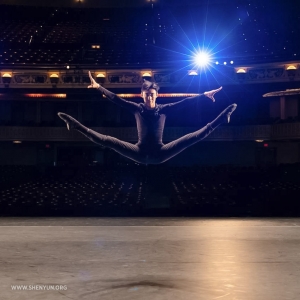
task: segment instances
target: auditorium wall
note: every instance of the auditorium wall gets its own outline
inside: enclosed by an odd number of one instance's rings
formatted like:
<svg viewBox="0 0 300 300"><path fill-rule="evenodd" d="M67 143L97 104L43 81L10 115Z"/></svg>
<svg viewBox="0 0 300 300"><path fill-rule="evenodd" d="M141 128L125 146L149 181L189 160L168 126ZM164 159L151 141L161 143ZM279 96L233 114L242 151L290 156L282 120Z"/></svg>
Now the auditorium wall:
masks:
<svg viewBox="0 0 300 300"><path fill-rule="evenodd" d="M300 162L300 143L298 142L275 142L271 145L277 149L277 156L276 164L290 164Z"/></svg>
<svg viewBox="0 0 300 300"><path fill-rule="evenodd" d="M257 143L251 141L249 142L220 142L222 141L208 142L204 141L195 145L181 153L176 157L175 157L168 163L175 165L217 165L221 164L236 165L243 165L248 166L255 165L255 150L257 146Z"/></svg>
<svg viewBox="0 0 300 300"><path fill-rule="evenodd" d="M12 142L8 143L3 142L1 143L0 152L0 165L36 165L37 163L37 151L36 147L32 145L12 144Z"/></svg>
<svg viewBox="0 0 300 300"><path fill-rule="evenodd" d="M230 141L226 142L222 141L203 141L190 147L166 162L166 164L176 166L209 165L232 165L249 166L275 164L291 164L300 162L300 143L296 141L292 142L285 142L283 141L258 143L254 141ZM78 149L74 153L78 156L81 152L86 154L85 160L87 164L92 164L96 161L101 164L115 164L119 162L130 161L109 149L103 149L93 145L88 142L74 145L68 143L54 142L48 144L45 142L30 142L19 144L14 144L11 142L0 142L0 165L42 165L53 166L57 158L58 149L63 149L67 146L71 149ZM67 155L72 157L72 152ZM76 161L80 160L77 156Z"/></svg>

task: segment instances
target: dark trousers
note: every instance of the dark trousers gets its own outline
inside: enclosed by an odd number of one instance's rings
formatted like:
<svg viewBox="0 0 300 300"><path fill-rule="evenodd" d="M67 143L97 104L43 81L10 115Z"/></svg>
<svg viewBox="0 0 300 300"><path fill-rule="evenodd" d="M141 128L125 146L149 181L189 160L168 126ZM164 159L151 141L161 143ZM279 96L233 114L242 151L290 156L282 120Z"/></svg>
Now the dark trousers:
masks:
<svg viewBox="0 0 300 300"><path fill-rule="evenodd" d="M132 144L118 139L113 137L104 135L87 128L84 126L77 128L75 128L96 144L113 149L113 150L122 155L136 162L146 164L159 164L164 162L168 160L178 154L184 150L188 147L200 141L209 135L214 129L220 125L219 123L213 124L213 122L208 124L202 128L192 133L183 136L169 143L165 144L152 145L136 144Z"/></svg>

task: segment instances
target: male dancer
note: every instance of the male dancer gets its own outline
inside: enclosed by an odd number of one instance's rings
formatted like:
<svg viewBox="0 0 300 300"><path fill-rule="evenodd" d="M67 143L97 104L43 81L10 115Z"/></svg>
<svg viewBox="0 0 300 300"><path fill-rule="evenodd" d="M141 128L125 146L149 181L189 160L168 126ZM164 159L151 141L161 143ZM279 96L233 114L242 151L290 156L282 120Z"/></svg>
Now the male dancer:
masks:
<svg viewBox="0 0 300 300"><path fill-rule="evenodd" d="M193 97L189 97L175 103L163 104L156 104L159 88L156 83L145 81L142 86L141 93L144 103L136 103L122 99L97 83L89 72L91 83L87 88L96 88L99 92L103 94L111 101L119 105L133 113L136 119L138 135L138 142L134 144L123 141L113 137L104 135L94 131L86 127L69 115L59 112L58 116L66 122L68 130L74 129L80 132L92 141L102 146L110 148L122 155L136 162L146 164L160 164L170 159L188 147L207 137L215 128L224 123L229 123L231 114L235 110L237 105L233 104L229 106L214 120L202 128L194 132L181 137L176 140L163 145L162 139L165 121L167 115L175 110L179 109L201 97L205 96L209 98L214 102L214 95L223 88L218 89L206 92Z"/></svg>

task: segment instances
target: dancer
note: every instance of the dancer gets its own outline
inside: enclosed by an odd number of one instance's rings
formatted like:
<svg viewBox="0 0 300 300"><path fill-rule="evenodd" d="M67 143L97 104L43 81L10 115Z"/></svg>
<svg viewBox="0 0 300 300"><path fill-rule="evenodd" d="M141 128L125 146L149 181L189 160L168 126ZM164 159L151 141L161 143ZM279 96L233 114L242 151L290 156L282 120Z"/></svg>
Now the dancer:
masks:
<svg viewBox="0 0 300 300"><path fill-rule="evenodd" d="M93 142L102 146L110 148L122 155L136 162L146 164L160 164L170 159L188 147L198 142L206 137L221 124L230 122L230 117L237 105L233 104L229 106L214 120L202 128L194 132L181 137L167 144L163 144L162 139L166 116L175 110L179 109L199 98L208 97L214 102L214 95L222 89L222 87L198 95L193 97L189 97L175 103L161 104L156 104L159 88L157 84L153 82L145 81L142 86L141 93L144 103L136 103L122 99L115 94L109 91L96 82L89 71L91 83L87 88L94 88L104 95L111 101L121 106L134 114L137 123L138 141L136 144L129 143L110 136L103 135L88 128L72 117L64 113L59 112L58 115L66 123L68 130L76 130L80 132Z"/></svg>

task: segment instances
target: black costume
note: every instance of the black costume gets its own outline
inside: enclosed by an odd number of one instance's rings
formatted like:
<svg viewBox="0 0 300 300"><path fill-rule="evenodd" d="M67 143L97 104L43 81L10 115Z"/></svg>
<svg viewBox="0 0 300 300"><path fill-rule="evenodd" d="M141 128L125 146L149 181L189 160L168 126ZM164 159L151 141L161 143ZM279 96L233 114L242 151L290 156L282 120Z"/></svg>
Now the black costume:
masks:
<svg viewBox="0 0 300 300"><path fill-rule="evenodd" d="M91 140L96 143L114 150L122 155L127 157L139 163L148 164L158 164L166 161L181 152L188 147L203 139L213 131L218 126L223 123L228 123L230 115L236 106L235 104L230 106L219 115L219 117L199 130L195 131L167 144L163 144L162 138L166 117L169 113L181 108L198 98L203 96L203 94L194 97L190 97L174 103L164 104L156 104L155 109L148 109L144 103L136 103L122 99L101 86L97 89L104 94L108 99L133 113L136 119L138 134L138 144L133 144L122 141L116 138L98 133L84 126L73 118L60 112L59 115L70 127L79 131Z"/></svg>

